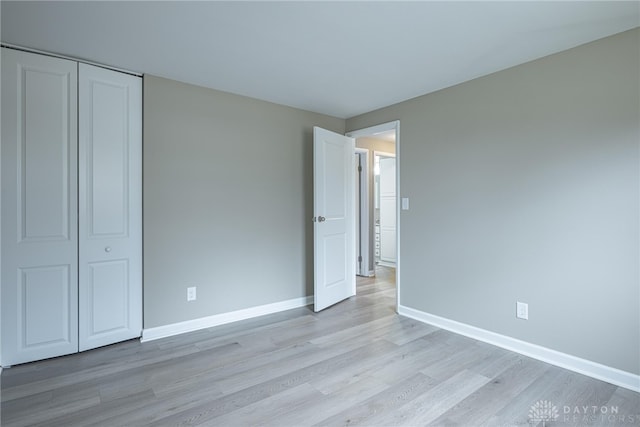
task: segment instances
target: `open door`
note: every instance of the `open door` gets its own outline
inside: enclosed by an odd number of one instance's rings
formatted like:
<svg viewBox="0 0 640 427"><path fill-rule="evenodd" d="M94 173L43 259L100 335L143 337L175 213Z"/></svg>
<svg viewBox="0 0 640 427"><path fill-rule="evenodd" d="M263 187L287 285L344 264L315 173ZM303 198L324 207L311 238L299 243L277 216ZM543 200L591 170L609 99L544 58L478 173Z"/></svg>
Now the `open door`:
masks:
<svg viewBox="0 0 640 427"><path fill-rule="evenodd" d="M314 305L314 311L319 311L355 294L355 265L353 261L355 256L355 197L354 190L355 174L353 169L355 140L351 138L314 126Z"/></svg>

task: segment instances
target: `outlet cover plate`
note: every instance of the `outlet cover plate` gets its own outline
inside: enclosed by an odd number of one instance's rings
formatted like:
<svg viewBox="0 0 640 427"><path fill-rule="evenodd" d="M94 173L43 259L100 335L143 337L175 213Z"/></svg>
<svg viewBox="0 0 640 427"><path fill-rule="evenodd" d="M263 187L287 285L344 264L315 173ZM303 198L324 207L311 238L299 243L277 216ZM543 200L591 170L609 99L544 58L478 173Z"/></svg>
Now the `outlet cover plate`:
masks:
<svg viewBox="0 0 640 427"><path fill-rule="evenodd" d="M188 287L187 290L187 301L195 301L196 299L196 287Z"/></svg>
<svg viewBox="0 0 640 427"><path fill-rule="evenodd" d="M517 318L525 320L528 320L528 304L526 303L521 302L517 302L516 307L516 314Z"/></svg>

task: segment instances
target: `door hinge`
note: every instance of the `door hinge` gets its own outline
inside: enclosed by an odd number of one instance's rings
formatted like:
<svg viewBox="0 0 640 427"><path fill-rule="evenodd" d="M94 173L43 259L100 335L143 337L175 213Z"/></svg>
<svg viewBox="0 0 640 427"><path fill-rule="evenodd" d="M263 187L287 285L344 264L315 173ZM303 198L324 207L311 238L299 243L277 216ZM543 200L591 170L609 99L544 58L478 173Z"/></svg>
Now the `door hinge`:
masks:
<svg viewBox="0 0 640 427"><path fill-rule="evenodd" d="M362 172L362 166L358 165L358 172Z"/></svg>
<svg viewBox="0 0 640 427"><path fill-rule="evenodd" d="M362 256L358 256L358 262L360 262L361 264L362 260Z"/></svg>

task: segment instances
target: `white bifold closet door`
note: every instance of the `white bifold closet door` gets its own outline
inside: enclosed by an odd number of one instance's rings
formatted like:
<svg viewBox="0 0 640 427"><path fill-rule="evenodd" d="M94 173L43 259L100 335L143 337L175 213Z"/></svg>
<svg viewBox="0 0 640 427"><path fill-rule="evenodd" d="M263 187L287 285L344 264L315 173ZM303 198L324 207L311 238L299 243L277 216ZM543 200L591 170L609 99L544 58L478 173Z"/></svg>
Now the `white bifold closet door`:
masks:
<svg viewBox="0 0 640 427"><path fill-rule="evenodd" d="M2 48L2 130L1 151L2 209L1 232L1 272L2 366L78 352L78 304L77 173L77 63L69 61Z"/></svg>
<svg viewBox="0 0 640 427"><path fill-rule="evenodd" d="M2 137L1 160L2 198L1 245L1 365L7 366L76 352L140 336L142 327L141 214L141 78L61 59L2 48Z"/></svg>
<svg viewBox="0 0 640 427"><path fill-rule="evenodd" d="M142 157L142 83L141 78L85 64L79 64L79 145L78 149L79 181L79 347L81 351L141 336L142 327L142 177L141 173Z"/></svg>

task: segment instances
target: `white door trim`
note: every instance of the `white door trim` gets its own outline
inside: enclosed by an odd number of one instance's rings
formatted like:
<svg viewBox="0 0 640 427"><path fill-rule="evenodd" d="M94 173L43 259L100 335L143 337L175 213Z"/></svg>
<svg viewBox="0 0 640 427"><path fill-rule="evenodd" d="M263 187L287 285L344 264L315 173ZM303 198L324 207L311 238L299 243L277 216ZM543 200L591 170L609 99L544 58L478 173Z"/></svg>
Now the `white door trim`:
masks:
<svg viewBox="0 0 640 427"><path fill-rule="evenodd" d="M400 204L401 197L400 188L401 183L400 178L401 163L400 160L400 120L389 122L365 128L347 132L346 136L356 138L374 135L392 130L395 131L396 161L396 250L396 313L400 305L401 285L401 246L400 233L401 227Z"/></svg>
<svg viewBox="0 0 640 427"><path fill-rule="evenodd" d="M361 248L362 261L360 264L360 270L356 269L359 273L359 275L367 277L370 276L369 263L370 248L369 235L369 164L370 160L369 155L369 150L364 148L359 148L355 147L355 154L364 156L364 162L361 162L362 171L361 176L365 178L360 180L360 192L361 196L360 205L360 225L361 247L367 249L363 252ZM366 232L362 233L364 229Z"/></svg>

